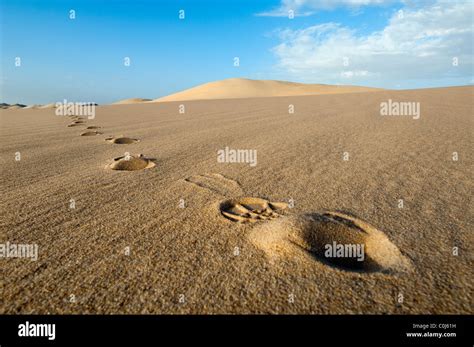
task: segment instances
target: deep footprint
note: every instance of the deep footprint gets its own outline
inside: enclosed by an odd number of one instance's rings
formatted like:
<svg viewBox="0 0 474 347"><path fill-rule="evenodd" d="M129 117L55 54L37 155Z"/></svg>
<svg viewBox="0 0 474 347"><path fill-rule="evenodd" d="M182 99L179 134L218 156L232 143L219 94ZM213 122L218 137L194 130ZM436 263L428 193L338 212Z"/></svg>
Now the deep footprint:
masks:
<svg viewBox="0 0 474 347"><path fill-rule="evenodd" d="M84 132L79 135L81 136L94 136L102 134L101 132L95 131L87 131L89 132Z"/></svg>
<svg viewBox="0 0 474 347"><path fill-rule="evenodd" d="M77 121L74 121L67 126L69 127L80 126L84 125L85 122L80 120L75 120Z"/></svg>
<svg viewBox="0 0 474 347"><path fill-rule="evenodd" d="M74 120L78 121L76 120L81 120L84 118L80 116L70 116L72 115L68 116L70 119L74 121Z"/></svg>
<svg viewBox="0 0 474 347"><path fill-rule="evenodd" d="M327 211L329 212L307 214L290 217L262 225L252 231L249 237L254 244L272 257L287 256L297 257L302 252L326 264L347 270L363 272L390 272L405 271L411 268L410 262L388 238L383 232L360 220L344 213Z"/></svg>
<svg viewBox="0 0 474 347"><path fill-rule="evenodd" d="M111 143L118 144L132 144L140 141L137 139L126 137L120 137L116 138L112 137L110 137L106 139L105 140Z"/></svg>
<svg viewBox="0 0 474 347"><path fill-rule="evenodd" d="M133 171L147 169L156 166L153 160L149 158L145 158L142 154L135 156L123 156L114 158L112 163L106 167L113 170L128 171Z"/></svg>
<svg viewBox="0 0 474 347"><path fill-rule="evenodd" d="M273 219L278 217L281 215L274 211L285 209L288 205L285 203L272 203L264 199L251 197L242 197L242 198L226 200L220 204L220 211L223 216L232 221L242 223L253 223L260 220Z"/></svg>

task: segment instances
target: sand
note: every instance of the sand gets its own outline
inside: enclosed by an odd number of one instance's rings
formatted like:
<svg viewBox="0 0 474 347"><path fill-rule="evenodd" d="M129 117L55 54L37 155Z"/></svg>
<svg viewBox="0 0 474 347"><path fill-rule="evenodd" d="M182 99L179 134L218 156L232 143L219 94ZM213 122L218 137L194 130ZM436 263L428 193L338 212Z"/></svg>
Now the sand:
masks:
<svg viewBox="0 0 474 347"><path fill-rule="evenodd" d="M472 144L473 86L435 89L233 99L185 101L185 114L178 113L181 102L138 103L98 106L95 119L71 124L70 117L56 116L53 109L0 110L2 184L0 241L39 244L39 260L0 258L2 271L0 313L278 313L363 314L473 313L472 204ZM367 248L365 264L324 260L320 247L330 240L362 242ZM421 119L404 116L380 116L380 103L389 100L421 102ZM216 153L224 148L257 150L257 164L218 162ZM101 127L90 136L81 136L89 126ZM294 114L288 114L288 104L294 104ZM453 247L458 247L458 255L453 255ZM18 151L22 160L14 161Z"/></svg>
<svg viewBox="0 0 474 347"><path fill-rule="evenodd" d="M116 104L131 104L142 103L152 101L151 99L141 98L131 98L127 99L121 100L120 101L113 103Z"/></svg>
<svg viewBox="0 0 474 347"><path fill-rule="evenodd" d="M173 94L153 100L154 102L196 100L222 99L237 98L265 97L288 96L318 95L375 91L381 89L357 86L332 85L316 84L308 84L271 80L255 80L240 78L232 78L204 84ZM121 102L128 102L126 100Z"/></svg>

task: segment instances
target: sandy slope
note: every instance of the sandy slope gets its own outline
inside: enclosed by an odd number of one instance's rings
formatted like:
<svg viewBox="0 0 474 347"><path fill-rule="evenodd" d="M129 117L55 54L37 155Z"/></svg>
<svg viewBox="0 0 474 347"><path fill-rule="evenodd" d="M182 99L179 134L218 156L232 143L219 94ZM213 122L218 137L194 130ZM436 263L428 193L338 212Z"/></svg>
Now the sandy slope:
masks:
<svg viewBox="0 0 474 347"><path fill-rule="evenodd" d="M166 101L199 100L235 98L264 97L286 96L331 94L361 92L373 91L378 89L373 88L354 86L345 86L314 84L306 84L282 81L266 80L254 80L238 78L229 79L212 82L204 84L173 94L154 100L159 102Z"/></svg>
<svg viewBox="0 0 474 347"><path fill-rule="evenodd" d="M127 99L121 100L120 101L113 103L116 104L130 104L141 103L151 101L151 99L139 98L131 98Z"/></svg>
<svg viewBox="0 0 474 347"><path fill-rule="evenodd" d="M0 114L1 136L2 198L0 202L0 241L39 244L39 259L35 262L24 259L0 259L2 271L0 313L401 313L472 313L473 272L472 249L472 140L473 87L460 87L428 90L375 92L329 95L186 102L186 114L178 114L179 103L149 103L126 105L98 106L96 119L69 128L70 119L54 115L53 109L2 110ZM355 271L321 261L316 248L333 236L367 242L374 264ZM421 119L379 116L379 104L388 99L421 102ZM258 150L258 165L218 163L217 151L225 147ZM240 216L253 222L237 223L220 214L254 201L254 212ZM135 171L114 171L127 151L135 158L127 167L144 169ZM79 136L87 126L101 126L98 136ZM264 201L281 202L293 198L295 208L280 209L281 205L269 205ZM106 137L139 139L123 146ZM352 221L339 224L338 212ZM288 104L295 104L295 114L288 114ZM452 256L452 246L459 246L459 256ZM343 151L350 153L350 161L342 161ZM242 196L267 199L263 200L240 200ZM452 161L452 152L459 152L459 161ZM76 201L76 209L69 209L70 198ZM15 152L21 152L21 162L14 161ZM397 208L398 199L404 199L404 209ZM327 217L316 214L329 209ZM124 255L125 247L130 247L130 255ZM404 303L396 303L401 293ZM69 302L73 293L77 302ZM183 198L186 208L179 208Z"/></svg>

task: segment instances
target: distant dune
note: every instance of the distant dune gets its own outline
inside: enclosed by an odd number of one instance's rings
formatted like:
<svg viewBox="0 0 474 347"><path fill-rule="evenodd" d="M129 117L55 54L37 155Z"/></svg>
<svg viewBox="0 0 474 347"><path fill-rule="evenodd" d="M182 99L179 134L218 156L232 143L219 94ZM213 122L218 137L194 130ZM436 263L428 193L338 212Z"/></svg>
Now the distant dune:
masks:
<svg viewBox="0 0 474 347"><path fill-rule="evenodd" d="M207 83L163 97L155 99L139 98L130 98L111 103L115 105L133 104L174 101L197 100L248 98L269 97L315 95L351 93L379 91L384 89L358 86L339 85L309 84L271 80L255 80L240 78L231 78ZM0 109L37 108L44 109L55 108L56 103L52 103L41 105L30 105L14 104L1 103Z"/></svg>
<svg viewBox="0 0 474 347"><path fill-rule="evenodd" d="M19 109L24 108L27 106L23 104L15 104L1 103L0 105L0 109Z"/></svg>
<svg viewBox="0 0 474 347"><path fill-rule="evenodd" d="M31 104L33 105L29 105L24 108L26 109L36 109L41 107L43 105L35 104Z"/></svg>
<svg viewBox="0 0 474 347"><path fill-rule="evenodd" d="M119 101L112 104L133 104L147 102L152 101L151 99L139 98L131 98L122 100Z"/></svg>
<svg viewBox="0 0 474 347"><path fill-rule="evenodd" d="M195 100L222 99L261 97L293 96L306 95L314 95L365 92L370 91L383 90L381 89L357 86L353 86L314 84L308 84L270 80L256 80L237 78L232 78L203 84L183 91L153 100L155 102Z"/></svg>
<svg viewBox="0 0 474 347"><path fill-rule="evenodd" d="M56 103L55 105L55 103L50 103L48 104L42 105L37 108L43 109L54 108L55 108Z"/></svg>

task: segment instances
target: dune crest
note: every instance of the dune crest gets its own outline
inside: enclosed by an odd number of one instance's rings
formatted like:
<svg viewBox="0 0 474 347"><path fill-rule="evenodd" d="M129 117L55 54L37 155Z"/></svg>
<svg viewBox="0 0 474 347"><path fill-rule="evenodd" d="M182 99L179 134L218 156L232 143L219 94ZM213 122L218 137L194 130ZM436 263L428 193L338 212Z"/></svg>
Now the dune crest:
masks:
<svg viewBox="0 0 474 347"><path fill-rule="evenodd" d="M153 102L218 99L228 99L241 98L262 97L289 96L306 95L315 95L364 92L381 90L381 89L357 86L312 84L297 83L293 82L270 80L255 80L240 78L233 78L206 83L183 91L153 100Z"/></svg>
<svg viewBox="0 0 474 347"><path fill-rule="evenodd" d="M147 102L152 101L152 99L140 98L128 98L130 99L126 99L118 101L112 104L132 104L143 103Z"/></svg>

